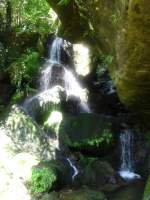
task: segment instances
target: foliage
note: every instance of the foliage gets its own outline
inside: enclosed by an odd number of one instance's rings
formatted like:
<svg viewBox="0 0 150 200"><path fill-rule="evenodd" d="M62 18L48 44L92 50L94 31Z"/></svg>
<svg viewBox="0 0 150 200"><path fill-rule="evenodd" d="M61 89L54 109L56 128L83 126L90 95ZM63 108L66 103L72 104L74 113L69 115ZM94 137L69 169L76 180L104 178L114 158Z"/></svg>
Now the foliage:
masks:
<svg viewBox="0 0 150 200"><path fill-rule="evenodd" d="M112 63L113 61L113 56L109 55L102 55L101 58L101 63L102 64L98 65L96 73L97 73L98 78L105 72Z"/></svg>
<svg viewBox="0 0 150 200"><path fill-rule="evenodd" d="M107 145L108 145L112 144L113 140L113 136L111 131L108 129L104 129L102 135L100 137L90 138L92 139L87 139L83 141L79 142L74 142L72 145L72 146L77 147L85 146L89 145L90 146L94 146L98 147L104 144Z"/></svg>
<svg viewBox="0 0 150 200"><path fill-rule="evenodd" d="M24 92L20 90L16 90L15 94L12 96L11 101L12 104L15 104L19 101L24 97Z"/></svg>
<svg viewBox="0 0 150 200"><path fill-rule="evenodd" d="M15 85L18 90L22 88L21 87L24 81L30 82L31 81L31 77L34 75L38 72L39 64L39 54L36 52L32 50L28 49L25 55L24 53L21 58L19 58L16 62L12 63L10 67L9 66L9 70L11 81L12 84Z"/></svg>
<svg viewBox="0 0 150 200"><path fill-rule="evenodd" d="M71 1L69 0L60 0L58 4L62 6L65 5L66 5Z"/></svg>
<svg viewBox="0 0 150 200"><path fill-rule="evenodd" d="M10 26L18 32L22 32L27 31L33 32L46 33L51 32L49 31L55 32L59 24L58 23L57 22L55 27L54 24L56 21L58 22L58 18L54 12L50 7L47 1L39 0L11 0L10 2L9 0L10 10L10 15L11 17L10 22L11 20ZM4 29L6 28L7 20L6 15L7 11L8 1L7 0L3 0L0 4L0 25L1 23L0 29Z"/></svg>
<svg viewBox="0 0 150 200"><path fill-rule="evenodd" d="M53 170L52 170L48 168L45 167L41 168L33 168L32 173L31 179L30 183L29 183L32 194L36 195L40 193L47 192L51 189L56 180L56 176Z"/></svg>
<svg viewBox="0 0 150 200"><path fill-rule="evenodd" d="M102 134L98 137L99 136L91 138L82 140L78 142L72 142L67 135L64 135L64 138L68 144L69 145L73 147L77 147L90 146L102 147L104 145L112 145L113 141L113 137L112 132L108 129L104 129Z"/></svg>

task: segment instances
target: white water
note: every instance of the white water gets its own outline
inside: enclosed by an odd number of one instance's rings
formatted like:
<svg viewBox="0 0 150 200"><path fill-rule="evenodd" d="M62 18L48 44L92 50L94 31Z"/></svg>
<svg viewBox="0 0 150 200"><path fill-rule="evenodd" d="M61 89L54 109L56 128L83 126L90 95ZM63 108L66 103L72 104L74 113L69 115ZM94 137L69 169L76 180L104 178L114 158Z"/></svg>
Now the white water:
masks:
<svg viewBox="0 0 150 200"><path fill-rule="evenodd" d="M65 88L67 95L67 97L71 96L71 95L79 98L80 100L80 108L81 112L90 113L91 113L91 111L88 105L87 101L88 101L87 97L87 93L86 89L83 89L80 85L76 78L73 74L72 72L67 69L65 69L65 73L64 77L65 83Z"/></svg>
<svg viewBox="0 0 150 200"><path fill-rule="evenodd" d="M76 176L77 176L79 172L77 168L76 167L68 157L67 160L70 166L73 170L72 180L73 182Z"/></svg>
<svg viewBox="0 0 150 200"><path fill-rule="evenodd" d="M121 165L119 173L121 177L125 179L126 180L128 180L140 178L140 175L139 175L134 172L133 153L133 142L134 136L131 130L127 129L128 130L124 130L120 135L121 151Z"/></svg>

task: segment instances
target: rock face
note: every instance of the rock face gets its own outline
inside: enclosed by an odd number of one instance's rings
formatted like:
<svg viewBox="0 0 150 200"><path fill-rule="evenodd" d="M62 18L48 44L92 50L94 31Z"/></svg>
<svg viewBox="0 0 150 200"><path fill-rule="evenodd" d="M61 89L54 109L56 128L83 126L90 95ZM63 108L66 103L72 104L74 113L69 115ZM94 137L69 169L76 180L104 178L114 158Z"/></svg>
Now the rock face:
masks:
<svg viewBox="0 0 150 200"><path fill-rule="evenodd" d="M150 28L150 16L149 12L150 8L150 4L145 0L142 1L138 0L125 0L127 1L115 0L111 1L107 0L94 0L96 1L87 0L85 4L84 0L73 2L72 1L66 6L60 6L56 3L59 1L49 0L50 4L58 14L62 23L61 34L73 41L80 41L81 39L87 41L93 48L95 54L103 53L104 54L113 56L113 62L109 69L112 78L117 88L118 93L121 100L125 105L143 116L149 116L150 102L149 96L150 88L149 68L150 64L150 53L149 49L150 43L149 39L150 35L149 26ZM72 25L67 25L69 20ZM68 14L70 19L68 20Z"/></svg>

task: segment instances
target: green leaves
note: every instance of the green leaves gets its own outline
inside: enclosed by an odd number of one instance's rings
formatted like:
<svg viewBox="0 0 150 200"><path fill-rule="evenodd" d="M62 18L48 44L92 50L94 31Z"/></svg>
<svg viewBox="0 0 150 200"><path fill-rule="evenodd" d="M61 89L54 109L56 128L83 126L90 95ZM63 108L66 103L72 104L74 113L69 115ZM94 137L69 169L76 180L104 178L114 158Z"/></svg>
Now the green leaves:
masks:
<svg viewBox="0 0 150 200"><path fill-rule="evenodd" d="M46 0L11 0L12 18L12 24L11 22L12 28L16 30L15 31L20 33L25 32L36 32L43 33L56 32L59 25L57 22L59 21L56 15ZM4 0L0 5L0 30L5 29L6 25L6 0ZM57 23L55 27L54 28L54 23Z"/></svg>
<svg viewBox="0 0 150 200"><path fill-rule="evenodd" d="M16 61L10 65L9 72L11 79L11 83L16 86L17 89L20 89L23 83L23 81L25 81L29 82L31 79L33 75L35 75L36 72L38 72L39 64L38 62L39 58L39 54L36 52L28 49L26 54L23 54L21 58L20 58Z"/></svg>

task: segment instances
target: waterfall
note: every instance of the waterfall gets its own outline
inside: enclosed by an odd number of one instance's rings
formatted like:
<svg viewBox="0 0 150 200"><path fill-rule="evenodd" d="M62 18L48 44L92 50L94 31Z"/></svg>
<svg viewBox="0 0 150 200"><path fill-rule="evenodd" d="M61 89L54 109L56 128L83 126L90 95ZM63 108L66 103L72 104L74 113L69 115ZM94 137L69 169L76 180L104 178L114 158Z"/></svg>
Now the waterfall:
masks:
<svg viewBox="0 0 150 200"><path fill-rule="evenodd" d="M121 165L119 173L121 177L125 179L126 180L134 179L136 178L140 178L140 175L139 175L135 173L134 172L133 154L133 146L134 136L133 132L129 129L122 131L120 135L121 154Z"/></svg>
<svg viewBox="0 0 150 200"><path fill-rule="evenodd" d="M67 160L70 166L73 170L72 180L73 182L76 176L77 176L79 172L77 168L76 167L68 157Z"/></svg>
<svg viewBox="0 0 150 200"><path fill-rule="evenodd" d="M66 93L67 97L72 96L79 98L80 102L79 106L81 114L82 113L89 113L91 112L87 102L87 93L86 89L82 88L79 82L75 76L73 71L69 70L67 65L63 65L61 53L63 49L65 52L64 45L64 40L61 38L56 37L53 41L50 49L49 56L49 57L46 61L41 72L40 81L39 79L40 84L39 93L36 95L32 97L27 99L24 103L24 107L27 111L30 110L28 113L33 115L34 111L34 108L40 104L41 99L45 102L42 98L46 95L44 94L49 94L51 89L55 86L57 85L62 87ZM50 98L46 97L47 101L48 100Z"/></svg>

